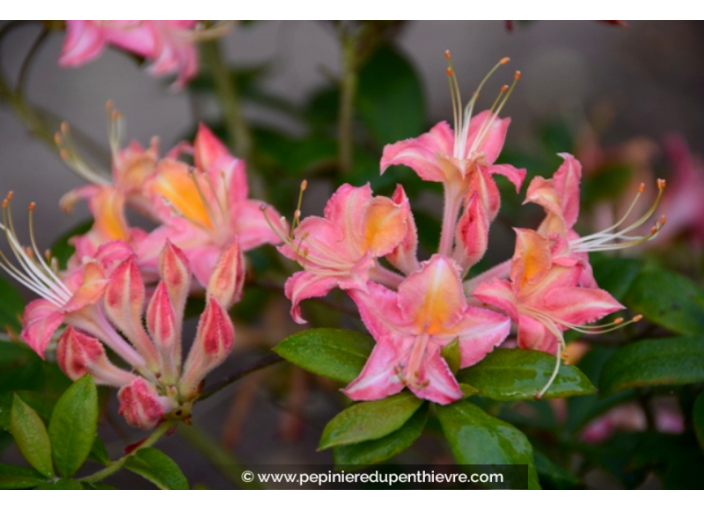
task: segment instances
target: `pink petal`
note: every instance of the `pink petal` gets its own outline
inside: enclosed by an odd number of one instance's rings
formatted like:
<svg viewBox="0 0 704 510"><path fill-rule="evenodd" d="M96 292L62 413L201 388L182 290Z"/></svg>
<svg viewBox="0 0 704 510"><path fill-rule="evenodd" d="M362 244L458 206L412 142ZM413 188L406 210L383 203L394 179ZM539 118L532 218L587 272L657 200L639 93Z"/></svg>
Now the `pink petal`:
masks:
<svg viewBox="0 0 704 510"><path fill-rule="evenodd" d="M580 194L579 189L582 171L582 167L579 161L571 155L567 153L561 153L560 155L564 160L563 164L559 167L553 178L556 190L560 198L560 202L565 223L567 228L571 228L576 222L579 214L579 204Z"/></svg>
<svg viewBox="0 0 704 510"><path fill-rule="evenodd" d="M518 323L518 347L525 349L539 350L551 354L556 355L558 345L561 340L548 330L544 324L526 315L520 315Z"/></svg>
<svg viewBox="0 0 704 510"><path fill-rule="evenodd" d="M214 297L225 309L229 309L232 305L240 300L242 296L245 274L245 261L241 250L236 240L228 249L224 251L217 263L208 283L207 290L208 296Z"/></svg>
<svg viewBox="0 0 704 510"><path fill-rule="evenodd" d="M67 33L59 60L60 66L72 67L79 66L97 58L104 48L105 43L103 31L98 23L88 20L67 20L66 25Z"/></svg>
<svg viewBox="0 0 704 510"><path fill-rule="evenodd" d="M253 200L247 200L239 204L232 206L232 233L235 234L242 250L246 252L264 244L271 244L276 245L281 243L281 240L272 229L270 225L279 225L281 215L272 207L259 201ZM266 206L263 211L262 206Z"/></svg>
<svg viewBox="0 0 704 510"><path fill-rule="evenodd" d="M506 312L514 321L518 321L517 299L512 288L511 283L506 280L495 279L494 281L481 283L472 293L472 296L480 300L484 303L500 309Z"/></svg>
<svg viewBox="0 0 704 510"><path fill-rule="evenodd" d="M354 400L376 400L400 392L404 386L397 375L396 370L404 356L401 346L404 342L400 341L378 341L360 374L342 391L350 398Z"/></svg>
<svg viewBox="0 0 704 510"><path fill-rule="evenodd" d="M478 152L484 152L487 164L493 164L499 156L505 142L506 134L511 121L510 118L501 119L488 110L486 110L471 118L469 129L468 129L466 146L467 151ZM481 134L481 139L476 138Z"/></svg>
<svg viewBox="0 0 704 510"><path fill-rule="evenodd" d="M499 174L504 176L515 186L517 194L519 193L523 182L527 173L527 169L518 169L511 165L507 164L502 164L498 165L492 165L487 168L491 174Z"/></svg>
<svg viewBox="0 0 704 510"><path fill-rule="evenodd" d="M295 272L286 282L285 287L285 295L292 302L291 315L294 321L299 324L304 324L307 322L301 317L300 302L306 299L325 296L331 290L337 286L338 278L327 276L322 276L312 273L304 271Z"/></svg>
<svg viewBox="0 0 704 510"><path fill-rule="evenodd" d="M435 346L429 346L425 354L423 362L420 367L419 376L419 380L428 381L427 385L420 387L409 386L409 389L419 398L432 401L442 405L447 405L462 398L463 394L457 381L448 366L446 361L441 357L439 348Z"/></svg>
<svg viewBox="0 0 704 510"><path fill-rule="evenodd" d="M397 268L407 274L409 274L421 268L417 256L417 249L418 241L417 230L413 215L410 209L410 204L402 186L399 184L396 189L392 198L394 202L402 206L407 210L406 217L406 234L403 240L394 248L392 252L386 255L386 259Z"/></svg>
<svg viewBox="0 0 704 510"><path fill-rule="evenodd" d="M207 171L212 165L222 157L227 156L231 156L227 148L204 123L199 123L198 129L193 146L194 154L194 162L197 167Z"/></svg>
<svg viewBox="0 0 704 510"><path fill-rule="evenodd" d="M455 328L453 333L458 338L461 356L460 368L465 368L479 362L490 352L504 341L510 332L511 320L507 316L485 309L473 307L467 307L463 318Z"/></svg>
<svg viewBox="0 0 704 510"><path fill-rule="evenodd" d="M21 334L21 338L44 360L46 349L50 342L54 333L63 322L64 316L59 310L57 306L45 299L36 299L28 304L25 309L23 317L23 328Z"/></svg>
<svg viewBox="0 0 704 510"><path fill-rule="evenodd" d="M619 303L605 290L574 287L572 288L554 288L546 292L543 298L544 308L549 315L571 324L580 325L592 322L616 311L624 309L624 306Z"/></svg>
<svg viewBox="0 0 704 510"><path fill-rule="evenodd" d="M466 300L459 273L459 268L453 260L439 255L434 255L429 261L421 264L421 270L412 274L399 285L398 296L399 305L404 317L410 322L414 323L419 329L418 333L425 332L431 335L441 334L446 331L453 329L461 319L463 311L466 306Z"/></svg>
<svg viewBox="0 0 704 510"><path fill-rule="evenodd" d="M486 214L486 210L475 192L468 200L458 223L455 237L457 243L453 259L457 260L464 270L468 269L475 264L482 258L488 247L489 225L489 220Z"/></svg>
<svg viewBox="0 0 704 510"><path fill-rule="evenodd" d="M385 146L381 160L381 170L382 174L390 165L406 165L415 171L421 179L429 181L443 182L449 179L438 161L438 155L448 158L453 156L454 138L454 133L447 123L443 121L435 125L430 131L414 139L410 139Z"/></svg>

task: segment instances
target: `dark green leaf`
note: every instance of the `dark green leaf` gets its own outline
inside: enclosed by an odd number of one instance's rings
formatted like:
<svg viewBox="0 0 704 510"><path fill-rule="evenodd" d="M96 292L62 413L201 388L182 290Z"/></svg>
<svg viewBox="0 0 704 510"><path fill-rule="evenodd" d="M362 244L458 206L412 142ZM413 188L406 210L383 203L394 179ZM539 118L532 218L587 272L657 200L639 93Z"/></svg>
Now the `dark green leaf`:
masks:
<svg viewBox="0 0 704 510"><path fill-rule="evenodd" d="M643 264L639 260L622 258L592 257L592 265L594 276L600 287L608 292L618 301L622 301L627 294L631 286L635 280Z"/></svg>
<svg viewBox="0 0 704 510"><path fill-rule="evenodd" d="M91 376L87 374L73 384L61 397L56 404L49 423L49 435L51 439L53 459L60 474L65 477L72 477L85 461L91 451L96 438L98 415L98 398L96 386Z"/></svg>
<svg viewBox="0 0 704 510"><path fill-rule="evenodd" d="M8 328L18 334L21 330L21 318L24 307L24 302L22 298L12 285L0 277L0 331L5 332Z"/></svg>
<svg viewBox="0 0 704 510"><path fill-rule="evenodd" d="M34 487L45 481L45 478L39 473L33 469L17 466L2 464L0 464L0 489L21 489Z"/></svg>
<svg viewBox="0 0 704 510"><path fill-rule="evenodd" d="M133 456L129 457L125 465L126 468L140 475L153 483L162 490L188 490L188 484L187 480L176 463L169 457L159 450L152 448L144 448L137 451Z"/></svg>
<svg viewBox="0 0 704 510"><path fill-rule="evenodd" d="M37 390L41 389L43 381L42 361L31 348L25 345L9 342L0 342L0 392L4 392L22 390Z"/></svg>
<svg viewBox="0 0 704 510"><path fill-rule="evenodd" d="M633 283L623 302L635 312L641 314L650 321L682 335L696 335L704 331L704 290L686 277L674 272L658 268L641 271Z"/></svg>
<svg viewBox="0 0 704 510"><path fill-rule="evenodd" d="M273 349L278 354L292 363L316 374L324 376L343 383L350 383L361 371L374 346L374 342L371 337L354 331L328 328L316 328L297 333L286 338Z"/></svg>
<svg viewBox="0 0 704 510"><path fill-rule="evenodd" d="M397 50L389 46L382 46L377 50L360 70L358 92L356 98L356 105L359 116L379 146L412 137L416 137L423 133L425 125L424 97L420 79L410 61Z"/></svg>
<svg viewBox="0 0 704 510"><path fill-rule="evenodd" d="M695 431L700 445L704 450L704 392L700 393L695 402L693 409L693 419Z"/></svg>
<svg viewBox="0 0 704 510"><path fill-rule="evenodd" d="M460 368L460 357L459 340L460 339L456 338L442 349L441 354L447 363L452 373L456 375Z"/></svg>
<svg viewBox="0 0 704 510"><path fill-rule="evenodd" d="M100 437L96 436L92 447L89 456L90 459L96 462L107 466L111 462L106 448L103 442Z"/></svg>
<svg viewBox="0 0 704 510"><path fill-rule="evenodd" d="M391 458L410 447L420 436L426 424L428 411L427 406L421 406L401 428L384 437L377 439L354 444L343 445L335 447L333 451L336 466L351 466L355 465L362 466L376 464Z"/></svg>
<svg viewBox="0 0 704 510"><path fill-rule="evenodd" d="M30 465L47 478L54 477L54 472L51 459L51 448L50 439L44 424L36 412L15 395L13 400L10 424L10 430L20 451Z"/></svg>
<svg viewBox="0 0 704 510"><path fill-rule="evenodd" d="M320 450L340 445L358 443L381 438L401 428L424 402L409 392L404 392L379 400L357 403L347 408L334 417L326 426L322 434L319 446Z"/></svg>
<svg viewBox="0 0 704 510"><path fill-rule="evenodd" d="M35 490L84 490L83 485L79 481L70 479L60 479L55 482L46 482L36 487Z"/></svg>
<svg viewBox="0 0 704 510"><path fill-rule="evenodd" d="M544 386L554 370L556 358L543 352L519 349L497 349L490 353L478 364L460 371L457 378L459 382L468 384L479 390L481 396L497 400L532 400ZM590 394L596 391L587 377L576 367L562 364L555 380L542 398L555 398Z"/></svg>
<svg viewBox="0 0 704 510"><path fill-rule="evenodd" d="M563 490L575 488L580 482L579 478L571 472L564 468L556 464L540 451L534 450L535 466L544 487Z"/></svg>
<svg viewBox="0 0 704 510"><path fill-rule="evenodd" d="M459 464L470 465L528 465L528 488L539 488L532 446L523 433L511 425L491 416L475 405L465 400L444 406L438 406L438 417L453 454Z"/></svg>
<svg viewBox="0 0 704 510"><path fill-rule="evenodd" d="M657 385L685 384L704 380L704 338L675 337L640 341L622 347L606 362L601 373L599 387L603 394L607 395L635 387Z"/></svg>
<svg viewBox="0 0 704 510"><path fill-rule="evenodd" d="M51 254L57 261L60 269L65 269L69 259L75 252L74 246L70 244L69 240L73 237L84 234L89 231L92 226L93 222L91 219L78 225L62 235L51 245Z"/></svg>

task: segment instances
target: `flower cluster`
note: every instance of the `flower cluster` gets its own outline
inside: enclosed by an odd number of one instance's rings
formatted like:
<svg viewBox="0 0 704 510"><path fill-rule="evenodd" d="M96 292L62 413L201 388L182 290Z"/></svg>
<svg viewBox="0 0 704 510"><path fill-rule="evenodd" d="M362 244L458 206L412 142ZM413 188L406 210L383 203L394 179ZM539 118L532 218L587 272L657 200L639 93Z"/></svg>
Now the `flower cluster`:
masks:
<svg viewBox="0 0 704 510"><path fill-rule="evenodd" d="M108 110L112 159L112 180L87 164L76 151L66 124L56 138L65 162L91 183L66 194L60 204L69 210L77 200L86 199L95 221L88 232L70 240L77 249L63 272L49 252L43 257L35 242L32 225L34 203L29 208L31 246L22 246L16 234L11 215L12 192L2 201L3 229L16 262L0 250L0 266L19 282L41 296L25 308L21 338L42 357L57 334L56 355L59 366L72 380L90 372L98 383L119 388L120 413L134 426L151 429L162 420L188 419L192 404L201 392L204 376L226 359L234 342L234 328L227 310L242 297L245 271L244 252L264 243L278 241L262 208L276 219L277 213L261 202L249 199L244 163L233 156L206 126L200 125L194 144L181 143L160 159L156 138L146 149L135 141L123 149L120 137L121 117L109 104ZM182 327L187 296L198 289L205 289L205 305L189 355L182 361ZM151 233L129 226L124 209L129 206L160 224ZM177 158L192 154L193 166ZM113 353L116 363L111 362L108 352Z"/></svg>
<svg viewBox="0 0 704 510"><path fill-rule="evenodd" d="M178 77L176 83L177 87L182 87L198 73L198 53L195 42L201 39L221 36L228 27L225 23L203 30L196 20L66 20L67 33L59 60L60 65L68 67L81 66L97 58L108 45L116 47L147 60L151 63L149 69L152 74L159 76L177 73Z"/></svg>
<svg viewBox="0 0 704 510"><path fill-rule="evenodd" d="M422 180L442 183L444 191L444 213L437 252L425 261L418 261L416 228L408 198L400 185L391 198L373 196L370 186L341 185L326 205L323 217L307 217L301 221L298 209L290 232L285 222L271 225L283 242L280 252L303 267L287 281L285 290L293 305L292 317L303 324L299 303L304 299L323 296L336 287L345 290L357 306L362 320L377 343L361 374L342 391L354 400L375 400L408 389L421 398L447 405L464 395L441 350L456 339L459 346L461 369L477 363L509 336L512 321L518 328L518 347L541 350L558 356L553 378L537 396L542 396L558 372L564 331L569 328L588 333L606 331L623 324L623 318L604 326L582 327L624 307L596 285L586 252L632 246L653 237L665 222L663 217L647 236L634 237L626 235L648 219L658 202L642 218L620 232L615 230L625 219L603 232L581 238L573 229L578 215L581 166L571 155L563 154L565 160L552 179L534 178L528 188L526 201L541 205L548 214L537 230L518 229L514 258L464 283L467 273L486 253L490 226L499 211L500 197L494 175L503 175L520 191L527 171L496 162L503 147L510 119L498 116L521 75L517 71L513 85L503 87L492 109L473 115L474 104L489 76L509 59L502 59L486 77L464 109L448 51L448 74L454 107L455 129L442 121L422 136L386 146L381 159L381 173L393 165L404 165L414 170Z"/></svg>

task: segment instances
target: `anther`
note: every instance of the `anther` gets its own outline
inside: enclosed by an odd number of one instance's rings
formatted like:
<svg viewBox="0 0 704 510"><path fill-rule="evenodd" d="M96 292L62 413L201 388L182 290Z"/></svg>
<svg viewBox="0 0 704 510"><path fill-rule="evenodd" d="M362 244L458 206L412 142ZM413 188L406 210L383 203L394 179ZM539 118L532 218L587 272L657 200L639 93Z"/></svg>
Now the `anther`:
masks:
<svg viewBox="0 0 704 510"><path fill-rule="evenodd" d="M9 191L6 196L6 200L9 202L11 201L14 195L14 193L13 191Z"/></svg>
<svg viewBox="0 0 704 510"><path fill-rule="evenodd" d="M507 64L510 60L510 58L509 57L505 57L501 59L499 63L501 64L499 65L503 65Z"/></svg>
<svg viewBox="0 0 704 510"><path fill-rule="evenodd" d="M633 322L633 323L638 322L643 319L643 315L639 314L635 316L630 320Z"/></svg>
<svg viewBox="0 0 704 510"><path fill-rule="evenodd" d="M621 317L617 317L613 322L614 326L615 325L623 323L624 319Z"/></svg>
<svg viewBox="0 0 704 510"><path fill-rule="evenodd" d="M509 90L509 86L505 84L501 87L501 92L504 93Z"/></svg>
<svg viewBox="0 0 704 510"><path fill-rule="evenodd" d="M645 190L645 183L641 183L639 186L638 191L638 193L643 193Z"/></svg>
<svg viewBox="0 0 704 510"><path fill-rule="evenodd" d="M35 202L31 202L28 207L29 211L34 211L36 207L36 203Z"/></svg>
<svg viewBox="0 0 704 510"><path fill-rule="evenodd" d="M55 144L59 146L63 145L63 139L60 133L58 132L54 134L54 138Z"/></svg>
<svg viewBox="0 0 704 510"><path fill-rule="evenodd" d="M107 102L106 100L106 110L109 112L113 110L114 105L112 100L108 100Z"/></svg>
<svg viewBox="0 0 704 510"><path fill-rule="evenodd" d="M451 77L453 75L453 71L452 68L448 67L446 70L446 75L447 73L448 77Z"/></svg>
<svg viewBox="0 0 704 510"><path fill-rule="evenodd" d="M666 181L663 179L658 179L657 182L658 188L661 190L665 189L666 185Z"/></svg>
<svg viewBox="0 0 704 510"><path fill-rule="evenodd" d="M450 50L445 50L444 54L445 56L445 58L449 59L451 58L451 54Z"/></svg>
<svg viewBox="0 0 704 510"><path fill-rule="evenodd" d="M514 75L514 79L517 80L519 80L520 79L522 74L521 71L516 71Z"/></svg>
<svg viewBox="0 0 704 510"><path fill-rule="evenodd" d="M60 126L61 131L64 135L64 136L68 134L70 130L69 124L65 121L63 121Z"/></svg>

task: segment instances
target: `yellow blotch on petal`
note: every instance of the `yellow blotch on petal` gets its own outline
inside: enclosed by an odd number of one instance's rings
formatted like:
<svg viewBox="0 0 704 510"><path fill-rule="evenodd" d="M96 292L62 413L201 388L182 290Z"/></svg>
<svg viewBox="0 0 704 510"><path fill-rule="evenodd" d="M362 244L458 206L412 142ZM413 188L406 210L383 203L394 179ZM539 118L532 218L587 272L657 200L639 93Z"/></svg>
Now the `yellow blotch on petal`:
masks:
<svg viewBox="0 0 704 510"><path fill-rule="evenodd" d="M209 213L191 176L187 165L178 161L168 160L163 160L158 164L156 177L152 183L152 190L165 199L185 218L199 224L209 228L213 227Z"/></svg>
<svg viewBox="0 0 704 510"><path fill-rule="evenodd" d="M385 197L378 197L373 199L366 212L364 229L364 251L369 250L375 256L379 256L384 255L392 251L405 238L406 232L408 227L403 208L396 204L391 200Z"/></svg>
<svg viewBox="0 0 704 510"><path fill-rule="evenodd" d="M551 264L551 256L549 242L546 238L532 230L524 229L517 229L516 251L512 260L511 277L512 281L521 288L540 280L550 270Z"/></svg>
<svg viewBox="0 0 704 510"><path fill-rule="evenodd" d="M111 187L107 187L100 190L91 200L92 211L95 219L94 224L94 230L99 233L103 239L116 240L127 240L129 235L128 227L124 217L124 196L117 190Z"/></svg>

